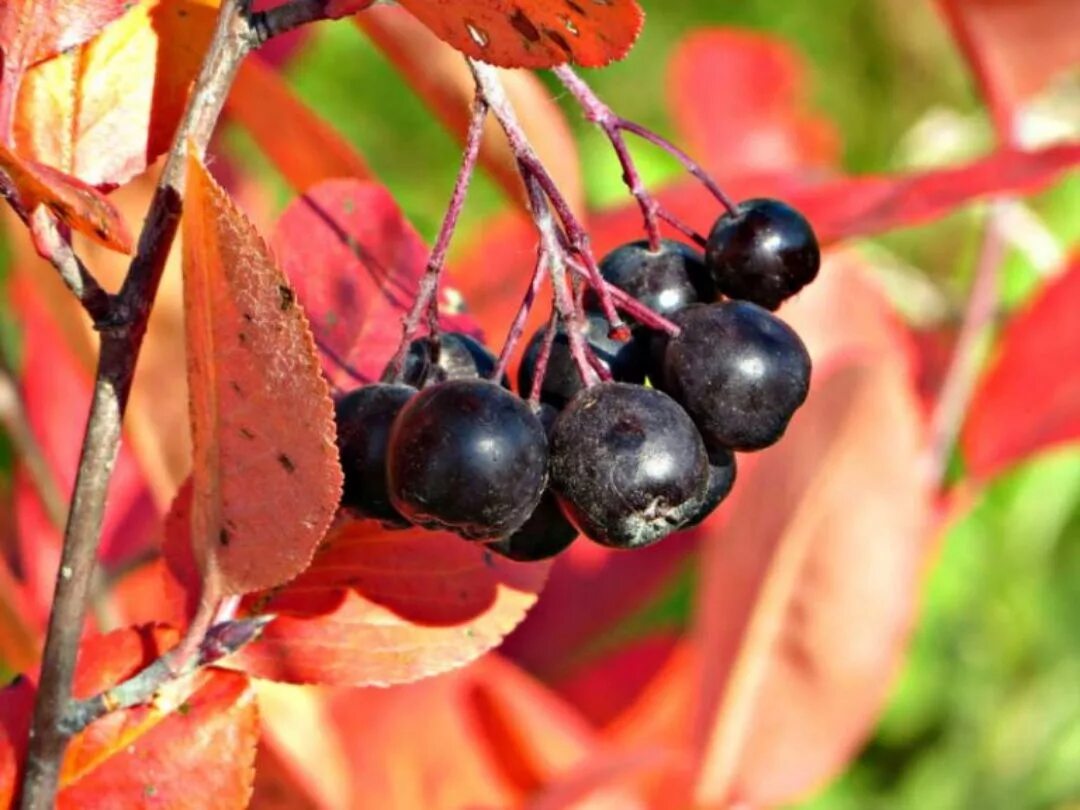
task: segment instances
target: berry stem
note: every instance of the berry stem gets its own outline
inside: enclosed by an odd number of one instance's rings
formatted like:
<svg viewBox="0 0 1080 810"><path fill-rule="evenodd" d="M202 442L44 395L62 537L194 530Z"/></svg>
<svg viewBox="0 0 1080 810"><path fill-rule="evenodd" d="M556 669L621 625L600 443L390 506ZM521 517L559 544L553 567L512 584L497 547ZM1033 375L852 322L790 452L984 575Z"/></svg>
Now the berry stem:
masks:
<svg viewBox="0 0 1080 810"><path fill-rule="evenodd" d="M577 255L588 272L589 283L597 291L602 312L609 323L613 334L624 339L629 338L629 331L616 310L611 296L605 284L591 249L589 235L531 145L504 90L496 69L490 65L470 58L468 62L478 89L486 100L504 132L518 163L519 171L527 185L534 180L562 224L570 251ZM553 248L565 260L565 251L560 243ZM537 207L530 205L535 218Z"/></svg>
<svg viewBox="0 0 1080 810"><path fill-rule="evenodd" d="M544 337L534 370L531 385L529 401L535 407L539 407L543 384L550 359L558 326L558 315L556 310L552 309L544 333Z"/></svg>
<svg viewBox="0 0 1080 810"><path fill-rule="evenodd" d="M624 291L605 282L607 289L617 308L648 328L664 331L670 335L675 336L681 332L679 327L638 300ZM574 260L568 261L568 267L581 278L589 278L588 271Z"/></svg>
<svg viewBox="0 0 1080 810"><path fill-rule="evenodd" d="M546 263L542 251L538 251L537 260L529 286L512 323L491 379L497 382L501 381L506 372L512 355L523 334L528 315L532 308L546 274Z"/></svg>
<svg viewBox="0 0 1080 810"><path fill-rule="evenodd" d="M642 210L651 250L657 250L660 243L658 217L664 219L700 244L704 244L704 239L678 221L660 205L645 187L625 143L622 132L630 132L671 154L687 171L701 182L721 203L730 212L734 211L734 203L706 171L684 151L658 134L617 114L612 108L599 98L583 79L567 64L552 69L554 74L579 103L587 119L601 128L611 143L622 166L626 184Z"/></svg>
<svg viewBox="0 0 1080 810"><path fill-rule="evenodd" d="M402 338L395 353L387 365L382 377L384 382L402 382L405 360L411 342L419 331L424 314L427 312L434 360L438 360L438 292L445 267L449 245L456 228L478 160L483 133L483 127L488 111L488 103L478 90L473 103L470 122L461 164L447 209L412 306L404 321Z"/></svg>

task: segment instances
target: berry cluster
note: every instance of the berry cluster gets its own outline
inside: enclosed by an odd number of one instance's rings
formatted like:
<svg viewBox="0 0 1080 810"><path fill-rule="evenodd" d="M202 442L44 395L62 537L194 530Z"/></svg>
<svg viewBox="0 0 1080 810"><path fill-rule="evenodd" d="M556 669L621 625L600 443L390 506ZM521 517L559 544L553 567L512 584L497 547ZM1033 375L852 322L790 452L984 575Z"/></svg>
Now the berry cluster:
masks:
<svg viewBox="0 0 1080 810"><path fill-rule="evenodd" d="M819 269L819 248L810 226L798 212L775 200L748 200L717 220L703 255L679 241L663 241L655 252L643 241L613 250L599 265L603 278L676 326L669 333L634 323L630 340L616 340L591 290L582 295L583 317L559 323L553 337L540 330L528 343L518 374L518 397L505 378L494 383L499 365L493 354L470 336L452 333L412 341L398 382L381 382L356 389L337 402L339 448L345 475L343 506L391 526L415 525L454 532L515 560L538 560L558 554L580 534L614 548L639 548L705 519L729 494L736 476L735 451L755 451L777 442L808 392L812 363L797 333L770 312L812 280ZM573 347L576 328L602 381L587 385Z"/></svg>

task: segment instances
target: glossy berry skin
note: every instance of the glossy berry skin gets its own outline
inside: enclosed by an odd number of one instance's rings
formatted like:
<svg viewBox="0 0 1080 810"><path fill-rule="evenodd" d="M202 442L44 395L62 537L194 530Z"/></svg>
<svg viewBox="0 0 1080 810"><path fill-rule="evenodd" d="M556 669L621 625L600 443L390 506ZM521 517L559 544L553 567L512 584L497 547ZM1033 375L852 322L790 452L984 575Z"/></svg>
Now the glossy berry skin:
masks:
<svg viewBox="0 0 1080 810"><path fill-rule="evenodd" d="M580 392L557 419L551 439L551 482L567 517L589 538L608 546L625 549L648 546L671 533L693 515L705 493L708 482L708 459L701 437L689 417L678 404L660 391L622 383L601 383Z"/></svg>
<svg viewBox="0 0 1080 810"><path fill-rule="evenodd" d="M553 557L564 551L577 537L579 532L565 517L555 495L549 486L545 490L540 502L526 523L510 536L487 544L488 548L495 553L518 562L535 562ZM558 414L554 408L542 403L537 414L549 438Z"/></svg>
<svg viewBox="0 0 1080 810"><path fill-rule="evenodd" d="M725 447L737 450L756 450L771 445L782 436L794 411L804 402L810 387L811 357L797 334L785 323L761 307L748 302L734 301L717 304L691 306L672 317L682 331L679 336L669 339L664 353L663 388L688 411L709 447Z"/></svg>
<svg viewBox="0 0 1080 810"><path fill-rule="evenodd" d="M432 361L432 345L427 336L411 341L405 363L404 382L417 387L453 379L490 378L497 366L497 359L483 344L465 333L450 332L440 334L438 357L437 363Z"/></svg>
<svg viewBox="0 0 1080 810"><path fill-rule="evenodd" d="M725 500L732 490L737 475L737 465L734 453L724 447L708 451L709 465L709 477L707 489L696 510L682 527L689 528L699 525Z"/></svg>
<svg viewBox="0 0 1080 810"><path fill-rule="evenodd" d="M820 251L816 237L809 223L798 211L782 202L770 199L751 199L738 204L734 213L726 213L717 220L708 238L706 261L719 292L731 299L750 301L773 311L816 277L820 266Z"/></svg>
<svg viewBox="0 0 1080 810"><path fill-rule="evenodd" d="M386 456L391 425L402 407L418 391L410 386L390 384L370 384L354 390L337 402L335 408L339 456L344 475L342 505L360 516L374 518L392 527L405 527L409 523L391 506L386 479Z"/></svg>
<svg viewBox="0 0 1080 810"><path fill-rule="evenodd" d="M451 380L424 388L404 406L392 426L387 459L387 472L391 503L407 520L427 528L451 530L469 539L496 539L519 529L536 508L547 481L547 440L541 422L525 402L490 380Z"/></svg>
<svg viewBox="0 0 1080 810"><path fill-rule="evenodd" d="M596 356L610 372L615 381L642 383L645 378L645 359L641 342L635 338L624 342L609 337L609 324L601 314L587 313L585 339ZM540 395L540 401L561 410L584 386L570 349L569 338L565 326L560 325L553 343ZM518 371L518 389L522 397L528 398L532 390L532 383L545 336L545 329L540 329L531 337Z"/></svg>
<svg viewBox="0 0 1080 810"><path fill-rule="evenodd" d="M637 299L654 311L666 317L692 303L709 302L715 299L715 288L702 254L689 245L673 240L662 240L659 251L650 251L648 241L643 240L622 245L603 258L599 268L605 280ZM598 296L591 289L586 297L587 307L598 310Z"/></svg>

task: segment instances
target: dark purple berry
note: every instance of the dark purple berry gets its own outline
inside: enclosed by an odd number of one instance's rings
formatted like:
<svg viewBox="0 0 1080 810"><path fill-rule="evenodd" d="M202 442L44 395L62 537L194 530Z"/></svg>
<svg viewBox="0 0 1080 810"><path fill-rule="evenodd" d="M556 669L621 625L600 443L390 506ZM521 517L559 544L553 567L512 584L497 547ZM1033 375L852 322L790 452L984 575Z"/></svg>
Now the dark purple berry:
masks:
<svg viewBox="0 0 1080 810"><path fill-rule="evenodd" d="M405 527L409 523L391 506L386 479L386 457L391 425L404 404L418 392L410 386L390 384L372 384L354 390L337 402L335 407L339 454L344 475L342 505L362 516L377 519L389 525Z"/></svg>
<svg viewBox="0 0 1080 810"><path fill-rule="evenodd" d="M667 316L692 303L715 300L715 288L702 254L689 245L673 240L663 240L658 251L650 251L648 242L643 240L623 245L607 255L600 263L600 270L605 280L632 296L659 314ZM598 308L598 295L591 289L586 295L586 303L593 311Z"/></svg>
<svg viewBox="0 0 1080 810"><path fill-rule="evenodd" d="M816 278L820 264L820 251L816 237L809 223L798 211L782 202L770 199L751 199L738 204L734 213L726 213L717 220L708 238L706 261L719 292L728 298L750 301L771 310L777 309L782 303Z"/></svg>
<svg viewBox="0 0 1080 810"><path fill-rule="evenodd" d="M663 388L688 411L709 447L725 447L737 450L756 450L771 445L782 436L794 411L805 401L810 384L811 360L800 338L788 325L764 309L752 303L736 301L710 305L693 305L674 315L673 320L682 330L679 336L669 339L664 355Z"/></svg>
<svg viewBox="0 0 1080 810"><path fill-rule="evenodd" d="M708 452L710 468L707 490L693 515L684 523L683 528L691 528L703 522L726 498L730 494L736 478L737 466L734 453L725 448L718 448Z"/></svg>
<svg viewBox="0 0 1080 810"><path fill-rule="evenodd" d="M439 334L437 358L433 357L434 345L428 336L411 341L405 363L404 383L418 387L448 380L459 379L490 378L497 366L497 359L483 344L465 333L451 332Z"/></svg>
<svg viewBox="0 0 1080 810"><path fill-rule="evenodd" d="M541 422L525 402L490 380L451 380L429 386L418 393L402 409L392 427L387 460L389 490L392 504L409 521L428 528L448 529L470 539L492 539L507 536L522 526L536 508L547 481L547 440Z"/></svg>
<svg viewBox="0 0 1080 810"><path fill-rule="evenodd" d="M580 392L557 419L551 439L551 482L566 515L589 538L615 548L637 548L656 542L682 525L698 508L708 483L708 459L702 439L690 418L677 403L660 391L622 383L602 383Z"/></svg>
<svg viewBox="0 0 1080 810"><path fill-rule="evenodd" d="M642 383L645 378L644 357L639 340L619 341L609 336L609 324L603 316L595 313L587 313L585 339L590 348L616 381ZM571 353L569 337L565 326L560 325L554 339L541 389L540 400L560 410L584 387L577 365ZM530 396L537 363L543 346L545 329L536 332L529 342L518 371L518 389L524 399Z"/></svg>

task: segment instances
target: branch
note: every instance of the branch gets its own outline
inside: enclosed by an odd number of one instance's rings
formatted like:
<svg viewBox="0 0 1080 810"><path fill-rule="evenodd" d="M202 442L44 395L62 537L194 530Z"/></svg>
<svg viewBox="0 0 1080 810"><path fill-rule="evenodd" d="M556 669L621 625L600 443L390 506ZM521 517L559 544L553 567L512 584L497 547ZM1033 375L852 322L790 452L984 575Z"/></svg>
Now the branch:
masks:
<svg viewBox="0 0 1080 810"><path fill-rule="evenodd" d="M25 810L47 810L55 805L60 763L70 735L60 724L70 703L75 662L92 581L108 483L117 457L123 417L149 316L179 222L187 149L203 155L243 56L271 35L317 17L312 3L298 0L280 8L270 22L261 17L262 28L257 31L248 13L248 0L223 0L213 38L163 169L129 270L107 321L99 325L102 337L95 383L55 589L33 719L20 805Z"/></svg>
<svg viewBox="0 0 1080 810"><path fill-rule="evenodd" d="M112 312L112 298L99 284L75 253L69 238L61 230L52 212L45 205L39 205L27 220L36 247L41 255L49 261L59 273L61 279L87 312L96 327L108 322Z"/></svg>

